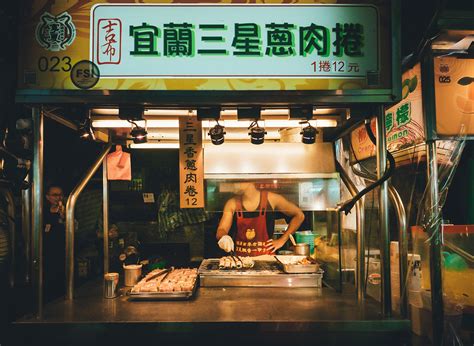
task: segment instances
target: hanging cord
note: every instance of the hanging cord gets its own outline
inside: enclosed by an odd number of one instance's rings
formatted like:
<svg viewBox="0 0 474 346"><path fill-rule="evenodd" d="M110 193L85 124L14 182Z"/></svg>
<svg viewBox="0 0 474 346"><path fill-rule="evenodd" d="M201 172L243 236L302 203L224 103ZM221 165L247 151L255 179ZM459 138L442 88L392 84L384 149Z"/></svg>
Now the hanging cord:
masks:
<svg viewBox="0 0 474 346"><path fill-rule="evenodd" d="M135 126L135 128L139 128L140 127L135 121L128 119L127 120L128 122Z"/></svg>
<svg viewBox="0 0 474 346"><path fill-rule="evenodd" d="M259 128L258 122L259 121L256 120L252 121L252 122L248 128L249 130L255 127L258 128Z"/></svg>
<svg viewBox="0 0 474 346"><path fill-rule="evenodd" d="M368 224L367 245L367 261L365 275L364 291L364 295L367 295L367 286L369 273L370 255L370 245L372 226L372 219L374 207L375 195L375 191L372 191L372 198L371 211L369 215Z"/></svg>
<svg viewBox="0 0 474 346"><path fill-rule="evenodd" d="M340 210L341 210L347 215L351 210L360 198L361 198L366 194L382 184L391 177L396 166L395 161L391 154L387 149L387 158L389 162L389 167L385 171L382 177L376 182L360 191L358 194L351 199L345 202L340 206ZM365 125L366 130L372 143L376 146L376 139L374 135L370 126L370 121L366 120Z"/></svg>

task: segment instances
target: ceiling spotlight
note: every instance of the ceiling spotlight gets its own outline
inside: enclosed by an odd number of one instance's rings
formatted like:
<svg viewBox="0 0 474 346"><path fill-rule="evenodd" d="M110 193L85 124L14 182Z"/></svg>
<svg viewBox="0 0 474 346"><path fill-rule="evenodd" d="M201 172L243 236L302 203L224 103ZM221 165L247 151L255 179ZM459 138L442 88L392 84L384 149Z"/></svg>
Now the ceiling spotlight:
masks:
<svg viewBox="0 0 474 346"><path fill-rule="evenodd" d="M80 138L85 140L90 139L95 140L95 136L90 117L89 115L79 127L79 134Z"/></svg>
<svg viewBox="0 0 474 346"><path fill-rule="evenodd" d="M311 144L315 143L315 141L317 133L317 129L314 127L308 122L306 127L304 127L300 133L301 135L302 133L302 142L305 144Z"/></svg>
<svg viewBox="0 0 474 346"><path fill-rule="evenodd" d="M263 144L264 142L264 137L267 133L263 127L259 127L257 120L253 121L249 127L250 132L249 133L251 139L251 143L256 145Z"/></svg>
<svg viewBox="0 0 474 346"><path fill-rule="evenodd" d="M134 143L136 144L145 143L147 142L147 134L148 134L145 128L139 126L134 122L129 120L129 122L133 124L134 126L131 131L130 134Z"/></svg>
<svg viewBox="0 0 474 346"><path fill-rule="evenodd" d="M224 142L224 135L226 134L225 129L225 127L221 125L216 120L217 124L214 127L210 128L208 135L210 136L212 144L217 145L223 144Z"/></svg>

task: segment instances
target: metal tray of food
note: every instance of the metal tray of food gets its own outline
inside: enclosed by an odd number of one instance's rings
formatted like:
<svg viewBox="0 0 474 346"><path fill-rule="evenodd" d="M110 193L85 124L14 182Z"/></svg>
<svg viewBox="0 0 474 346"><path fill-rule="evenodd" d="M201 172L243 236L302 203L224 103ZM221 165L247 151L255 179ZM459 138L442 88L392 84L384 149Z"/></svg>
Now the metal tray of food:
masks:
<svg viewBox="0 0 474 346"><path fill-rule="evenodd" d="M204 259L199 269L200 283L200 287L317 287L321 287L322 277L321 272L316 273L290 274L284 273L281 266L273 257L273 261L255 261L255 265L251 268L231 269L219 269L219 259Z"/></svg>
<svg viewBox="0 0 474 346"><path fill-rule="evenodd" d="M197 284L198 280L196 278L192 291L184 291L162 292L128 292L129 300L188 300L192 298L195 294L198 286Z"/></svg>
<svg viewBox="0 0 474 346"><path fill-rule="evenodd" d="M129 291L127 293L129 300L188 300L192 298L196 293L198 286L198 277L197 273L192 285L192 289L190 290L181 291L161 292L162 291L154 292L134 292L133 288Z"/></svg>
<svg viewBox="0 0 474 346"><path fill-rule="evenodd" d="M320 272L320 268L319 264L309 257L303 256L275 256L282 269L286 273L291 274L295 274L316 273Z"/></svg>

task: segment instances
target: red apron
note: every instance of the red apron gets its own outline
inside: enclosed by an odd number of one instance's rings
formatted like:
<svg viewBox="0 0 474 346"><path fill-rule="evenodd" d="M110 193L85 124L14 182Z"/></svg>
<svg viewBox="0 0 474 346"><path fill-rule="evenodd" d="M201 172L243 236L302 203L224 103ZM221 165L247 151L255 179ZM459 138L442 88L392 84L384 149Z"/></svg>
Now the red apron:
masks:
<svg viewBox="0 0 474 346"><path fill-rule="evenodd" d="M256 256L270 253L265 246L268 239L269 239L267 230L266 215L266 211L268 200L266 191L261 191L260 208L258 212L258 216L250 218L243 218L242 201L239 197L236 202L236 212L237 220L236 218L237 232L235 238L235 253L239 256Z"/></svg>

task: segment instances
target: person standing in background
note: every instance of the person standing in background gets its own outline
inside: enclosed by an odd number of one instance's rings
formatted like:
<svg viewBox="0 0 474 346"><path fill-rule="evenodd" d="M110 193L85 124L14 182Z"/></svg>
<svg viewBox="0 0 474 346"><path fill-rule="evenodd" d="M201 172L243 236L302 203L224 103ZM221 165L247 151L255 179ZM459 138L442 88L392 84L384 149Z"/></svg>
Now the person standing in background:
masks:
<svg viewBox="0 0 474 346"><path fill-rule="evenodd" d="M43 235L44 280L44 284L45 300L49 301L60 296L64 295L65 289L65 216L64 195L63 190L59 185L52 184L47 187L46 192L46 202L43 217L44 226Z"/></svg>

